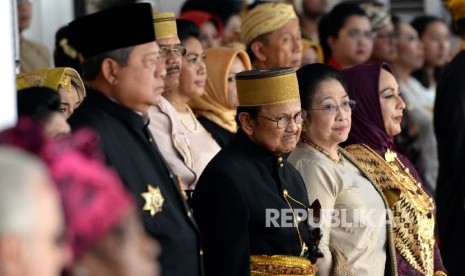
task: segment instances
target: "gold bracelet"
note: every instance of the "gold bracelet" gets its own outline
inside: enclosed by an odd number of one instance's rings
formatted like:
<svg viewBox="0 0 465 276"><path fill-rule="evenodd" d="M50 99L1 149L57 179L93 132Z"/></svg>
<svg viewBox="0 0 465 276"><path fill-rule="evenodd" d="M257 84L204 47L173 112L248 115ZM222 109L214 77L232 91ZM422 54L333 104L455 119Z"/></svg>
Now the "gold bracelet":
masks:
<svg viewBox="0 0 465 276"><path fill-rule="evenodd" d="M436 271L434 274L434 276L447 276L447 274L445 272L441 271Z"/></svg>

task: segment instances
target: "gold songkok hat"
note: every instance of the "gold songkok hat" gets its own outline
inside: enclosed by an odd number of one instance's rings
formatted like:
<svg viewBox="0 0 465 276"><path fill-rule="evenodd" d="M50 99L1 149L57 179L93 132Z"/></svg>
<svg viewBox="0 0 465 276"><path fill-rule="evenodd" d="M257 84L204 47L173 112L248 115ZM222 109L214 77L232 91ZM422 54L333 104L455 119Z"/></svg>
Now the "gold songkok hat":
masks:
<svg viewBox="0 0 465 276"><path fill-rule="evenodd" d="M78 73L75 69L67 67L60 67L56 68L53 68L37 71L25 73L21 73L16 75L16 83L18 91L25 88L34 87L45 87L50 88L58 92L58 89L60 86L67 91L71 93L71 85L74 84L78 93L80 98L83 99L86 94L85 88L82 80Z"/></svg>
<svg viewBox="0 0 465 276"><path fill-rule="evenodd" d="M155 31L155 36L158 41L158 39L171 38L178 38L177 31L177 27L175 18L175 14L171 12L155 12L155 10L153 10L153 19Z"/></svg>
<svg viewBox="0 0 465 276"><path fill-rule="evenodd" d="M295 71L293 68L285 67L287 68L279 68L257 69L241 72L236 75L236 83L239 106L259 106L283 103L299 100L300 99L297 79Z"/></svg>
<svg viewBox="0 0 465 276"><path fill-rule="evenodd" d="M281 3L263 3L265 4L260 4L245 14L242 19L242 28L241 32L242 42L247 46L256 38L261 35L272 32L282 27L292 19L297 18L297 16L292 5Z"/></svg>
<svg viewBox="0 0 465 276"><path fill-rule="evenodd" d="M465 18L465 0L446 0L445 2L444 0L444 5L448 8L451 14L453 20L456 21L460 19Z"/></svg>

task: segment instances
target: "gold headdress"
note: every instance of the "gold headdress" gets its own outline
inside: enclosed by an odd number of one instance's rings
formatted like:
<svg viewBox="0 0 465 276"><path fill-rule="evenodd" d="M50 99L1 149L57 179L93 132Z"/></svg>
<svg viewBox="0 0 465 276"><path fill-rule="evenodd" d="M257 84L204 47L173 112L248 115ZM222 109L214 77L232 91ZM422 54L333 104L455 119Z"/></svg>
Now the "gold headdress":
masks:
<svg viewBox="0 0 465 276"><path fill-rule="evenodd" d="M465 0L446 0L445 2L444 0L444 5L448 8L451 13L452 18L455 22L456 21L465 17Z"/></svg>
<svg viewBox="0 0 465 276"><path fill-rule="evenodd" d="M236 76L236 83L239 105L242 106L259 106L290 102L300 99L297 78L294 69L290 68L270 68L268 69L256 69L239 73Z"/></svg>
<svg viewBox="0 0 465 276"><path fill-rule="evenodd" d="M67 91L71 93L71 85L74 84L78 93L80 98L83 99L86 94L85 88L82 80L77 71L71 68L67 67L59 67L57 68L53 68L37 71L26 73L21 73L16 75L16 80L17 90L32 87L45 87L50 88L58 92L58 89L60 86Z"/></svg>
<svg viewBox="0 0 465 276"><path fill-rule="evenodd" d="M153 19L155 31L155 36L158 41L158 39L171 38L178 38L177 31L177 27L175 18L175 14L171 12L158 12L158 13L153 10Z"/></svg>
<svg viewBox="0 0 465 276"><path fill-rule="evenodd" d="M315 51L317 55L317 62L320 63L324 63L324 60L323 51L320 44L309 39L303 38L302 37L301 44L302 42L302 47L303 49L302 54L304 53L306 49L313 48Z"/></svg>
<svg viewBox="0 0 465 276"><path fill-rule="evenodd" d="M292 5L281 3L263 3L265 4L260 4L245 14L242 20L242 30L241 32L242 42L247 46L256 38L261 35L277 30L283 26L292 19L298 19Z"/></svg>

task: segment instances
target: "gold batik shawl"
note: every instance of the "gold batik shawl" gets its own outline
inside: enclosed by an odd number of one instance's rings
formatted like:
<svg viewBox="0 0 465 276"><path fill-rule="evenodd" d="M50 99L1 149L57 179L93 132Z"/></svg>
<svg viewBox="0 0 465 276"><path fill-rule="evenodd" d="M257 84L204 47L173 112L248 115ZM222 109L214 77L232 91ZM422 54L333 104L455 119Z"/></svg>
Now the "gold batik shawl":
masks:
<svg viewBox="0 0 465 276"><path fill-rule="evenodd" d="M354 158L359 168L366 173L370 175L375 184L383 193L387 199L394 219L394 242L396 249L412 267L426 275L433 275L434 271L434 227L435 223L434 216L434 212L435 206L433 201L422 188L421 184L413 178L408 169L404 166L395 153L388 150L383 158L366 145L356 144L345 148Z"/></svg>

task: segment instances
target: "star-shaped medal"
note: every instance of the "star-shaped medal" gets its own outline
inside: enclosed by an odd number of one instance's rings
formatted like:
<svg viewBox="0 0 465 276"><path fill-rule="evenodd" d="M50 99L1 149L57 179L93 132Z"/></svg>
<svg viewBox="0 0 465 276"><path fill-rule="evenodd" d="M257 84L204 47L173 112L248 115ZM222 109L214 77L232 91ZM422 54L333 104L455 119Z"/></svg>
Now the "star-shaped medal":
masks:
<svg viewBox="0 0 465 276"><path fill-rule="evenodd" d="M149 184L147 185L148 191L144 193L141 193L141 195L145 200L145 204L143 208L143 211L149 211L149 212L152 217L159 212L163 211L162 210L164 199L159 188L160 187L155 188Z"/></svg>

